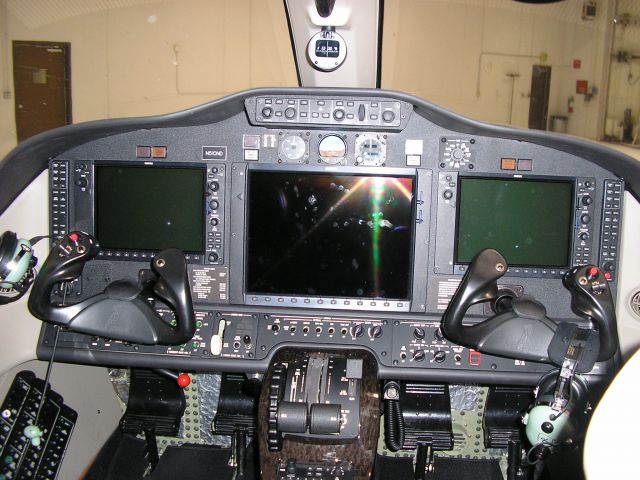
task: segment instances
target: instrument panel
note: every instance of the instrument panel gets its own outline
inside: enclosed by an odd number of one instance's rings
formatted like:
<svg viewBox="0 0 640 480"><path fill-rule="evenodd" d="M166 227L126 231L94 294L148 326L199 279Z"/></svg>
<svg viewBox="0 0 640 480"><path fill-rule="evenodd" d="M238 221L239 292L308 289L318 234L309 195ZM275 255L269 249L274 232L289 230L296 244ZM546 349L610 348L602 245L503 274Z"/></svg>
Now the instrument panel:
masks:
<svg viewBox="0 0 640 480"><path fill-rule="evenodd" d="M570 294L562 286L562 275L573 265L594 264L602 269L614 294L617 286L624 181L608 169L617 164L596 147L568 137L550 137L472 122L406 95L381 91L296 90L249 91L193 110L165 117L103 122L106 135L81 125L64 128L64 136L83 139L50 160L51 237L58 240L74 229L94 234L102 248L97 258L86 265L80 278L67 286L66 298L73 303L100 292L114 279L142 279L159 249L172 246L185 251L197 321L196 335L186 345L146 346L61 331L55 358L72 362L174 368L190 371L231 371L264 372L277 349L294 346L322 349L368 349L377 358L379 377L502 383L533 383L550 365L490 356L450 343L440 331L440 319L475 252L490 246L501 250L510 266L499 287L513 296L530 295L542 301L552 319L583 323L570 309ZM50 356L54 329L44 325L37 352L42 359ZM467 321L474 324L495 313L485 305L470 308ZM597 363L592 374L606 374L611 367ZM171 323L171 311L158 304L157 309Z"/></svg>

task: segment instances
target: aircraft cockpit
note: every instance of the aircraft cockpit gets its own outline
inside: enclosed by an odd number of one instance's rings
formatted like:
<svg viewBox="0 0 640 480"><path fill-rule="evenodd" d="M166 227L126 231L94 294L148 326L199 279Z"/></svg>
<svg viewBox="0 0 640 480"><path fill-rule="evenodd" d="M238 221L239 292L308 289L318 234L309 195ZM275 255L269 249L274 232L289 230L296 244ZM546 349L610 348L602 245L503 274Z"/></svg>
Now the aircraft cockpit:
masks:
<svg viewBox="0 0 640 480"><path fill-rule="evenodd" d="M603 479L598 457L617 464L604 473L627 479L633 462L607 450L622 441L606 425L633 419L632 407L619 401L632 387L640 342L638 320L637 227L640 217L640 158L629 147L608 145L557 131L567 121L543 113L545 128L534 127L538 75L546 69L562 70L544 55L513 57L533 64L529 128L519 128L515 74L512 70L509 120L474 120L382 83L383 57L410 53L389 51L406 40L400 33L384 44L382 32L410 15L399 0L287 0L235 8L282 14L295 68L296 85L253 85L179 111L138 116L115 115L43 131L16 144L0 163L0 371L0 480L36 478L138 479L190 478L290 480L307 479ZM599 2L564 0L583 22L605 22L614 9ZM190 49L172 45L177 96L187 97L184 83ZM501 67L495 50L479 50L478 89ZM26 20L22 6L4 1L2 13L16 33ZM563 8L556 5L525 5L504 0L523 15ZM46 67L29 74L33 84L48 83ZM163 16L147 15L145 28L162 27ZM633 29L636 17L616 15L617 23ZM157 6L133 2L141 15ZM575 108L561 99L545 108ZM167 11L180 16L178 2L168 2ZM272 49L283 49L282 38L273 36ZM486 13L489 2L471 2ZM589 87L581 95L605 95ZM123 13L108 5L105 16ZM611 126L601 111L603 132ZM14 64L20 42L13 40ZM251 15L250 30L260 21Z"/></svg>

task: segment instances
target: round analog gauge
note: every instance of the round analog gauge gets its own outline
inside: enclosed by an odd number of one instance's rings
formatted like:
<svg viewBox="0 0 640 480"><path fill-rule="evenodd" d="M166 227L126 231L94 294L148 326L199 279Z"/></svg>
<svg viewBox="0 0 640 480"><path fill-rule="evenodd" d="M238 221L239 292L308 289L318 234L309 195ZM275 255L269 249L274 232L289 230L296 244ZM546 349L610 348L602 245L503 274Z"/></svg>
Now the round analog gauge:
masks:
<svg viewBox="0 0 640 480"><path fill-rule="evenodd" d="M347 46L345 40L336 32L332 30L323 30L315 34L310 40L307 46L307 55L313 67L321 71L332 71L340 67L345 60L347 52Z"/></svg>
<svg viewBox="0 0 640 480"><path fill-rule="evenodd" d="M344 140L339 135L328 135L321 139L318 148L319 154L323 162L329 164L335 164L340 162L346 155L346 145Z"/></svg>
<svg viewBox="0 0 640 480"><path fill-rule="evenodd" d="M305 156L307 148L306 147L306 143L303 138L298 135L287 135L281 139L279 149L281 158L291 161L297 161L301 159Z"/></svg>
<svg viewBox="0 0 640 480"><path fill-rule="evenodd" d="M386 159L386 143L376 135L361 135L356 141L355 150L356 148L356 160L360 165L377 166L382 165Z"/></svg>

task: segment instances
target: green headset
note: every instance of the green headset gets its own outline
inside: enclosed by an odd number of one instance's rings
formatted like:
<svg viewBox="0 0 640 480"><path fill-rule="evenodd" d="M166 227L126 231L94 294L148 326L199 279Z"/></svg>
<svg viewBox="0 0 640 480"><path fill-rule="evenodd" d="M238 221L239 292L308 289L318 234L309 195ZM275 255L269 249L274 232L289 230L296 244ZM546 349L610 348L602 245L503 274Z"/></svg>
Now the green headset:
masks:
<svg viewBox="0 0 640 480"><path fill-rule="evenodd" d="M557 411L552 408L555 398L555 391L558 380L559 370L555 369L542 376L535 390L535 399L532 407L522 420L526 426L525 433L530 443L534 446L545 446L553 450L560 446L568 440L573 439L580 434L585 425L584 415L574 414L585 409L588 399L588 386L581 376L577 375L571 379L571 383L567 385L568 401L566 407L561 411Z"/></svg>
<svg viewBox="0 0 640 480"><path fill-rule="evenodd" d="M33 245L38 241L45 237L37 237L31 240L23 239L19 239L15 232L7 231L0 236L0 289L8 290L0 295L0 304L6 304L17 300L23 296L27 291L35 278L35 272L34 268L37 262L37 258L33 254Z"/></svg>

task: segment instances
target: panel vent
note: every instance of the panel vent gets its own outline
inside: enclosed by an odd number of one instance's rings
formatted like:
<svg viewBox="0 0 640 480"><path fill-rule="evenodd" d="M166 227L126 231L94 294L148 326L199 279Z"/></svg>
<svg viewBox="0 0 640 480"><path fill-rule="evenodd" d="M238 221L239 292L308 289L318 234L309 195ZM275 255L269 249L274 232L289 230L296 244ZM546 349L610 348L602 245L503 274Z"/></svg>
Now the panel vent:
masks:
<svg viewBox="0 0 640 480"><path fill-rule="evenodd" d="M636 316L636 317L640 318L640 291L637 291L631 296L630 301L630 307L632 311Z"/></svg>

